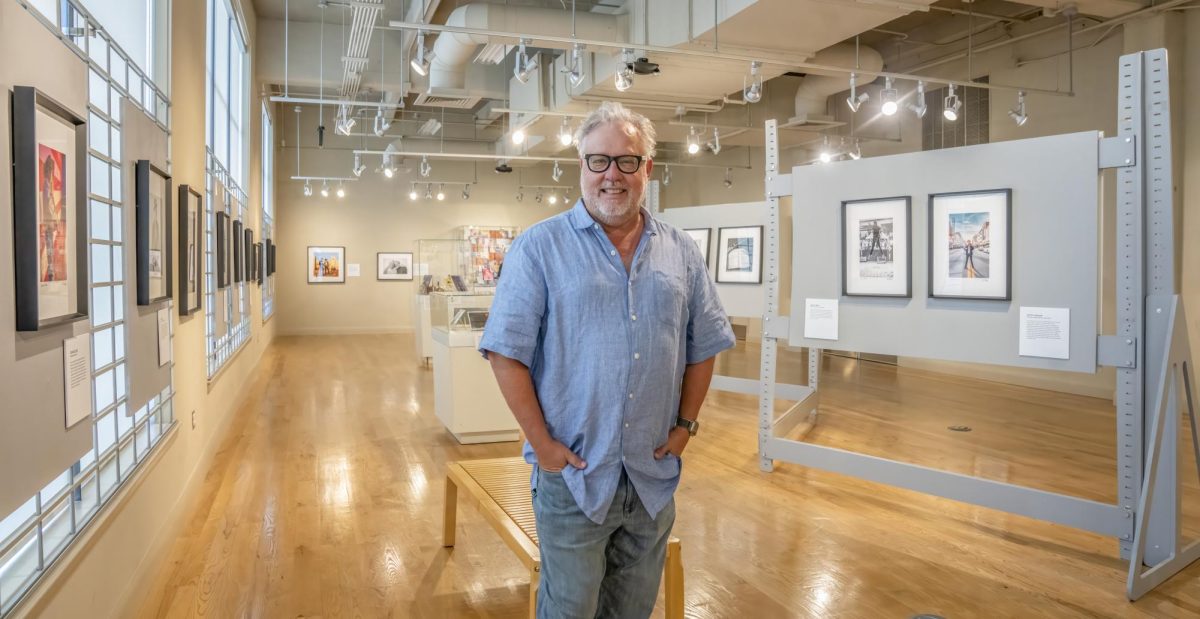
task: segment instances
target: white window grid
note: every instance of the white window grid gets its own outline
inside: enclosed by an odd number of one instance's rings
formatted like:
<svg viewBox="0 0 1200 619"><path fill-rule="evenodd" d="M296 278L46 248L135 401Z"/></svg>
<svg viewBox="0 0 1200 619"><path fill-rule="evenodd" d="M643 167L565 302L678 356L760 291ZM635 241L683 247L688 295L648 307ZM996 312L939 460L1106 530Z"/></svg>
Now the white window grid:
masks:
<svg viewBox="0 0 1200 619"><path fill-rule="evenodd" d="M124 312L125 289L123 224L126 216L122 192L122 102L127 98L169 135L170 103L165 95L82 6L71 0L60 0L55 21L34 10L29 11L88 63L88 161L87 165L91 310L90 322L93 353L93 445L81 458L18 509L0 519L0 619L8 615L114 497L176 426L173 408L173 382L137 411L129 411L126 354L128 340Z"/></svg>
<svg viewBox="0 0 1200 619"><path fill-rule="evenodd" d="M229 281L229 285L218 294L217 288L216 247L216 213L214 196L223 195L220 201L223 211L232 219L245 219L247 198L245 194L232 180L210 152L208 158L206 208L205 313L208 379L214 378L227 361L233 357L250 338L250 320L249 283L245 278L240 282ZM223 312L224 324L229 326L224 334L216 334L218 312Z"/></svg>

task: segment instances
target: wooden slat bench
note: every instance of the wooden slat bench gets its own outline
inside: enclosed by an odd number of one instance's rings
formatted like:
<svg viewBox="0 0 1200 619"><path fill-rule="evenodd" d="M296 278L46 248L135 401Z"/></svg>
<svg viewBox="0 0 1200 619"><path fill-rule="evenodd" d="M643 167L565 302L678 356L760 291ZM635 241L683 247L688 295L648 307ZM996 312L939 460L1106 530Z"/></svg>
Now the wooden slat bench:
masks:
<svg viewBox="0 0 1200 619"><path fill-rule="evenodd" d="M445 494L443 539L445 547L453 547L455 543L457 497L460 489L477 503L482 514L530 572L529 617L535 617L537 593L540 580L540 555L529 483L531 468L521 457L450 462L448 466ZM667 619L683 619L683 574L679 539L671 537L668 544L664 573L666 615Z"/></svg>

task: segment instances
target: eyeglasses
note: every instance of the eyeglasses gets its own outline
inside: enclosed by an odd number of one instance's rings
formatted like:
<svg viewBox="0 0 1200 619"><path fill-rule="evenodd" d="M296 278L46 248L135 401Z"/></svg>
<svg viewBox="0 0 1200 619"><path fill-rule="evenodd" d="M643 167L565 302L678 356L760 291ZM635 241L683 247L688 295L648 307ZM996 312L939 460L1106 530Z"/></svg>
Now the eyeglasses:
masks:
<svg viewBox="0 0 1200 619"><path fill-rule="evenodd" d="M611 156L603 154L587 154L583 156L589 170L595 173L601 173L606 172L615 160L618 170L626 174L632 174L638 171L642 162L646 158L640 155L629 155Z"/></svg>

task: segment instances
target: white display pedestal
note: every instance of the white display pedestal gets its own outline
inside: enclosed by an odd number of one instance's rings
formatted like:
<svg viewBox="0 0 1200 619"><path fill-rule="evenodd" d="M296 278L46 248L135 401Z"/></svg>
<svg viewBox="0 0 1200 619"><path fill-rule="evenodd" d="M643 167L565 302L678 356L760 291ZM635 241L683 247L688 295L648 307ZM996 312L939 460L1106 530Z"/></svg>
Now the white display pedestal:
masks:
<svg viewBox="0 0 1200 619"><path fill-rule="evenodd" d="M459 442L465 444L513 441L519 440L519 427L503 398L488 361L481 356L476 348L476 339L483 332L459 330L451 332L441 327L431 329L436 415Z"/></svg>
<svg viewBox="0 0 1200 619"><path fill-rule="evenodd" d="M413 310L412 314L414 322L414 345L419 362L428 363L433 355L433 348L430 300L430 295L414 294Z"/></svg>

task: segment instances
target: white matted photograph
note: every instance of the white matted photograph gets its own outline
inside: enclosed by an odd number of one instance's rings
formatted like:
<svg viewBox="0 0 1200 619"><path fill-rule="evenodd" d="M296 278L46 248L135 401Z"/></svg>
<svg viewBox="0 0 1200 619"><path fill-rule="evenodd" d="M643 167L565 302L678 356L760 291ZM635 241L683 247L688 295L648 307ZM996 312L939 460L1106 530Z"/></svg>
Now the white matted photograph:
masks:
<svg viewBox="0 0 1200 619"><path fill-rule="evenodd" d="M345 260L345 247L326 247L308 246L308 283L345 283L345 272L343 268Z"/></svg>
<svg viewBox="0 0 1200 619"><path fill-rule="evenodd" d="M1000 300L1011 300L1011 214L1012 198L1010 189L934 194L930 196L930 259L930 297Z"/></svg>
<svg viewBox="0 0 1200 619"><path fill-rule="evenodd" d="M911 297L911 197L903 197L848 201L842 202L842 231L843 247L842 268L843 296L858 296Z"/></svg>
<svg viewBox="0 0 1200 619"><path fill-rule="evenodd" d="M741 283L758 284L762 283L762 244L763 226L738 227L720 228L718 232L716 283Z"/></svg>
<svg viewBox="0 0 1200 619"><path fill-rule="evenodd" d="M414 280L413 269L413 254L409 252L378 252L377 257L377 280L410 281Z"/></svg>
<svg viewBox="0 0 1200 619"><path fill-rule="evenodd" d="M688 234L696 243L703 257L706 267L711 268L710 264L710 246L711 228L701 228L699 229L684 229L684 232Z"/></svg>

